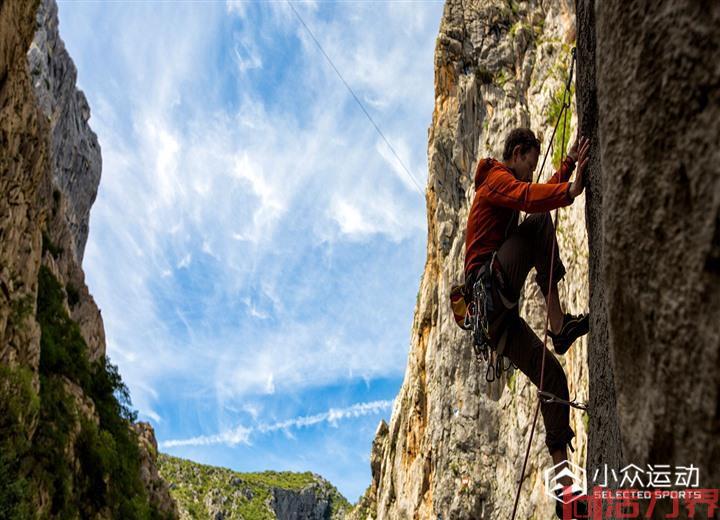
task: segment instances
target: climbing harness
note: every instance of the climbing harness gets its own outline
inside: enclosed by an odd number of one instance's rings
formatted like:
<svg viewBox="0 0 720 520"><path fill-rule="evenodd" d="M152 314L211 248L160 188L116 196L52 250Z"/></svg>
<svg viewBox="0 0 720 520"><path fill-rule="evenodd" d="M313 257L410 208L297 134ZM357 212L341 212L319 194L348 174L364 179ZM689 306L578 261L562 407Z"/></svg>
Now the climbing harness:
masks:
<svg viewBox="0 0 720 520"><path fill-rule="evenodd" d="M541 367L540 383L538 387L538 402L535 410L520 477L514 503L511 520L515 520L519 498L526 471L529 454L533 439L541 402L562 404L587 411L587 405L565 400L543 390L545 358L546 358L549 320L549 306L546 315L545 331L543 343L543 353ZM576 49L572 48L571 64L563 95L563 104L550 140L551 145L561 120L563 120L561 147L561 157L564 153L565 136L567 125L567 111L570 107L570 89L573 77L576 58ZM554 271L555 241L551 250L550 274L548 282L548 290L546 294L550 294L553 282L552 275ZM538 176L538 180L544 168L550 149L550 145L546 151ZM554 225L556 230L558 222L558 212L556 208L554 216Z"/></svg>
<svg viewBox="0 0 720 520"><path fill-rule="evenodd" d="M466 321L472 331L473 345L477 358L482 357L487 362L491 348L490 344L489 321L489 315L494 309L492 294L492 259L489 264L486 264L479 270L477 278L472 287L472 297L466 317Z"/></svg>

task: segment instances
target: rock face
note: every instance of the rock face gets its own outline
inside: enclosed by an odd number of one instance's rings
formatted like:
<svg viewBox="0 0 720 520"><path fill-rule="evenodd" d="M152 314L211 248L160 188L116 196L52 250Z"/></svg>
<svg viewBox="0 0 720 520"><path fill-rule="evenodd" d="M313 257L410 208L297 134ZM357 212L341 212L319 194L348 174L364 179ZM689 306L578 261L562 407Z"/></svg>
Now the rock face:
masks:
<svg viewBox="0 0 720 520"><path fill-rule="evenodd" d="M520 373L504 376L498 385L484 382L484 369L473 362L469 337L456 328L447 300L450 287L462 281L465 224L472 196L472 178L477 160L488 155L500 156L504 135L515 126L531 126L547 147L569 52L577 35L578 59L577 106L581 130L593 139L586 194L587 208L579 200L559 213L558 238L567 273L560 294L570 312L591 309L591 334L562 358L572 395L590 404L590 416L572 410L577 450L570 458L591 473L602 464L618 469L630 464L699 465L701 487L718 488L720 407L718 402L720 333L720 177L716 159L720 153L720 65L716 58L720 43L720 4L663 1L652 3L580 0L577 6L563 0L517 3L447 0L437 41L435 57L435 107L429 132L428 225L427 259L413 325L408 366L388 430L380 429L372 450L382 450L379 464L373 462L373 481L353 518L509 518L536 399L533 385ZM554 506L545 494L542 471L551 464L543 443L543 423L539 420L516 518L551 518ZM538 331L544 314L536 288L527 283L521 312Z"/></svg>
<svg viewBox="0 0 720 520"><path fill-rule="evenodd" d="M298 491L288 490L280 488L274 488L272 498L271 506L278 520L329 520L331 517L331 511L330 502L317 494L315 488L309 487Z"/></svg>
<svg viewBox="0 0 720 520"><path fill-rule="evenodd" d="M501 157L505 136L513 127L530 126L547 147L558 112L575 32L573 4L561 2L446 1L435 52L435 107L429 131L428 226L427 259L412 329L410 353L405 377L387 431L380 431L374 447L381 446L382 453L364 504L371 504L361 516L384 518L502 518L510 515L536 401L535 388L522 373L509 373L490 385L485 380L486 365L475 362L469 334L456 327L449 304L449 289L463 280L465 225L474 193L473 178L477 160L489 156ZM558 231L562 257L568 272L559 289L568 311L587 311L587 247L582 199L560 213ZM552 464L544 444L544 427L539 419L517 518L550 518L555 507L543 491L543 470ZM568 376L571 396L587 400L586 344L582 340L561 360ZM540 305L538 287L527 283L521 312L540 334L544 320L544 305ZM576 433L574 462L585 465L585 420L580 412L571 413L571 424ZM567 133L574 132L575 118L571 116ZM553 168L548 164L543 174L547 177Z"/></svg>
<svg viewBox="0 0 720 520"><path fill-rule="evenodd" d="M171 496L169 484L160 477L158 469L158 448L154 430L150 424L146 422L139 422L132 425L133 429L137 434L140 446L140 453L141 457L140 472L141 479L152 503L157 504L159 511L165 511L172 512L174 517L178 516L177 505Z"/></svg>
<svg viewBox="0 0 720 520"><path fill-rule="evenodd" d="M101 167L100 147L96 136L88 124L90 109L84 94L75 87L77 72L59 34L56 2L44 1L39 4L36 16L37 28L28 53L29 69L38 105L50 124L53 179L67 203L64 216L70 230L77 262L81 264L88 235L90 209L95 199L100 179Z"/></svg>
<svg viewBox="0 0 720 520"><path fill-rule="evenodd" d="M0 199L0 286L4 303L0 307L0 360L5 364L37 366L39 362L40 329L31 312L19 312L29 306L34 311L41 250L41 226L47 218L47 204L37 202L50 200L52 188L48 173L50 166L48 137L50 125L41 117L34 99L32 86L26 70L26 55L34 30L34 4L30 2L4 2L0 11L2 50L0 57L0 136L2 140L0 191L3 195Z"/></svg>
<svg viewBox="0 0 720 520"><path fill-rule="evenodd" d="M720 45L720 4L683 1L660 1L647 4L580 0L578 8L579 42L579 102L583 129L595 136L588 208L588 224L593 262L589 265L594 319L589 354L591 399L603 412L590 417L589 467L609 461L621 464L699 465L701 487L716 488L720 485L720 371L720 174L720 64L716 58Z"/></svg>
<svg viewBox="0 0 720 520"><path fill-rule="evenodd" d="M144 429L141 440L130 430L131 411L114 394L126 391L114 367L106 362L104 329L100 312L87 288L81 262L87 236L89 212L100 180L100 149L95 135L87 124L90 114L84 95L75 88L76 71L58 34L57 8L53 0L31 1L11 0L0 4L0 315L0 482L0 512L14 518L41 516L110 518L119 514L141 518L152 513L167 517L177 516L171 498L154 479L152 456L141 460L143 447L155 444L152 430Z"/></svg>

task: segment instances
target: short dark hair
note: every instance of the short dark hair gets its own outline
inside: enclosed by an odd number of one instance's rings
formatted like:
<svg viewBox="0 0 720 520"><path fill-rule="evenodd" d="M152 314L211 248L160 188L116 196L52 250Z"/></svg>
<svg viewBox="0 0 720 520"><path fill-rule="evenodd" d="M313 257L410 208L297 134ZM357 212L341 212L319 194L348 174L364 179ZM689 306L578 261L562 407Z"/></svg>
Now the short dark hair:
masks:
<svg viewBox="0 0 720 520"><path fill-rule="evenodd" d="M522 155L534 148L540 151L540 142L529 128L516 128L511 131L506 138L503 153L503 160L507 161L507 160L511 159L514 148L519 145L521 146L520 151Z"/></svg>

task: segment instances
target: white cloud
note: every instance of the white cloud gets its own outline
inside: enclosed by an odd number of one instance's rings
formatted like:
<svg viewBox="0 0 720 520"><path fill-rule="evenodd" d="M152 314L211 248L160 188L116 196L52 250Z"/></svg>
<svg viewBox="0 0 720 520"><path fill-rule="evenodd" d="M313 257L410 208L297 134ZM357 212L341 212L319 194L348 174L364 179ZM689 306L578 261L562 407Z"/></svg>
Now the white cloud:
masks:
<svg viewBox="0 0 720 520"><path fill-rule="evenodd" d="M221 340L217 343L232 345L231 350L216 352L217 364L212 377L215 387L214 392L220 402L235 405L253 395L284 395L312 388L320 388L346 379L363 378L372 379L400 375L405 365L406 345L374 341L370 339L353 337L350 332L342 332L343 324L333 325L327 321L303 324L292 321L252 342L245 348L238 348L234 342Z"/></svg>
<svg viewBox="0 0 720 520"><path fill-rule="evenodd" d="M249 1L247 0L226 0L226 9L228 14L236 15L241 18L244 18L246 14Z"/></svg>
<svg viewBox="0 0 720 520"><path fill-rule="evenodd" d="M154 121L150 118L142 123L142 127L138 130L139 138L145 145L143 149L149 152L152 157L153 171L152 179L155 183L154 192L157 197L156 202L167 206L175 202L178 190L183 189L178 174L177 163L179 148L178 138L168 129L168 125L159 121Z"/></svg>
<svg viewBox="0 0 720 520"><path fill-rule="evenodd" d="M342 232L350 235L357 234L364 234L373 233L375 229L362 214L360 210L342 197L335 197L331 205L330 212L333 218L339 225Z"/></svg>
<svg viewBox="0 0 720 520"><path fill-rule="evenodd" d="M192 258L192 257L191 253L188 253L178 262L177 267L180 268L185 268L189 266L191 262Z"/></svg>
<svg viewBox="0 0 720 520"><path fill-rule="evenodd" d="M236 157L233 172L234 176L238 179L246 181L259 203L259 207L253 213L252 227L242 235L244 239L256 242L271 234L274 223L283 216L286 210L286 202L282 196L283 192L279 185L273 183L272 177L264 173L262 165L254 163L249 156L249 152L245 151L240 156Z"/></svg>

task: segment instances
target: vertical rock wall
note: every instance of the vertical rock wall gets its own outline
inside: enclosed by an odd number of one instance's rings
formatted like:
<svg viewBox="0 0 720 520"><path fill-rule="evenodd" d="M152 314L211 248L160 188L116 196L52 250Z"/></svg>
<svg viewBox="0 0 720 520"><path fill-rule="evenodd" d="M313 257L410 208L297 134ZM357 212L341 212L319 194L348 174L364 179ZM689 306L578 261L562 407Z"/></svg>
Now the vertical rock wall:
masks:
<svg viewBox="0 0 720 520"><path fill-rule="evenodd" d="M589 282L591 317L591 333L588 340L589 378L589 404L591 411L589 419L587 468L591 475L604 463L613 468L622 468L622 452L617 411L612 353L608 347L607 300L608 296L602 270L603 249L612 245L606 243L603 236L602 204L603 200L603 179L598 137L598 115L595 59L596 47L594 3L582 0L577 4L577 25L578 29L577 50L578 67L577 74L577 99L580 131L591 139L590 157L587 170L586 195L586 217L589 249L593 252L589 256Z"/></svg>
<svg viewBox="0 0 720 520"><path fill-rule="evenodd" d="M465 225L474 193L473 176L478 159L489 156L501 157L505 136L513 127L528 126L534 129L547 148L557 115L575 35L575 15L573 3L561 1L506 2L497 0L447 0L435 51L435 107L429 131L428 156L429 173L427 193L428 221L427 259L412 327L410 353L404 381L388 429L381 428L373 448L373 482L363 502L365 517L373 498L376 518L501 518L510 516L537 396L534 385L519 371L491 384L485 383L485 365L476 364L469 335L456 327L448 301L451 287L463 281ZM559 237L562 257L569 273L561 284L561 295L569 312L587 311L587 248L583 200L560 212ZM544 443L544 427L539 419L517 518L550 517L555 509L551 499L543 494L543 470L552 464ZM573 396L587 400L586 346L583 339L562 359ZM521 312L540 334L544 323L544 305L540 304L538 287L527 283ZM573 461L585 465L585 421L582 412L572 411L571 420L577 436ZM575 116L568 132L574 134Z"/></svg>
<svg viewBox="0 0 720 520"><path fill-rule="evenodd" d="M0 361L11 366L26 365L37 367L39 360L40 329L34 318L34 312L25 312L28 307L33 310L37 292L37 280L40 263L41 228L46 218L46 204L38 204L38 200L49 200L51 191L51 184L47 174L50 159L47 138L49 126L40 115L35 104L32 87L26 71L26 51L33 36L36 2L3 2L0 6L0 142L2 149L0 156L0 269L0 284L2 303L0 307Z"/></svg>
<svg viewBox="0 0 720 520"><path fill-rule="evenodd" d="M590 465L601 463L699 465L701 487L720 486L720 369L720 59L720 5L716 2L665 1L650 2L580 1L578 9L580 60L580 109L583 125L595 138L588 211L591 260L590 275L594 321L589 353L591 401L603 411L590 419Z"/></svg>

